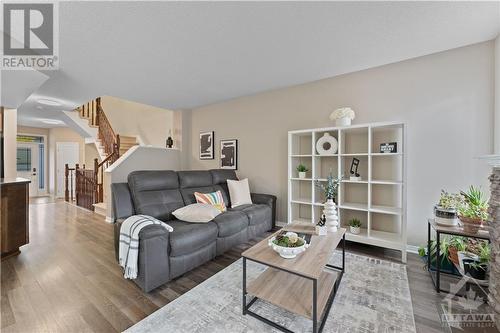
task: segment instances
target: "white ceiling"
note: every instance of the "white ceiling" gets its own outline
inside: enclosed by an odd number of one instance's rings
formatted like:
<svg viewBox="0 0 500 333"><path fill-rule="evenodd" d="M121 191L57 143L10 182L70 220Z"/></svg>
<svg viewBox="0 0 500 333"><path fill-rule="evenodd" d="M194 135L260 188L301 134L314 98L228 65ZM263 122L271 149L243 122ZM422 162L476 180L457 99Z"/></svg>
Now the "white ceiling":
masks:
<svg viewBox="0 0 500 333"><path fill-rule="evenodd" d="M51 77L19 108L20 122L25 125L42 126L38 118L58 118L62 107L37 109L34 100L40 96L59 99L64 102L63 109L70 109L97 96L110 95L169 109L187 109L273 89L304 83L493 39L500 32L500 2L266 2L201 2L60 2L60 70L44 72Z"/></svg>

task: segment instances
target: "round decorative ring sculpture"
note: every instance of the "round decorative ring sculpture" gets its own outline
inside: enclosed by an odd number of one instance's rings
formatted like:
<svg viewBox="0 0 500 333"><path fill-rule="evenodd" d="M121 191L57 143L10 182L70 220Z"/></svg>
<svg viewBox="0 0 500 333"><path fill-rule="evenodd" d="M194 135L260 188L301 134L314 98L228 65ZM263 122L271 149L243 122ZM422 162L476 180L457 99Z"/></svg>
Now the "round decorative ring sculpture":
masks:
<svg viewBox="0 0 500 333"><path fill-rule="evenodd" d="M332 155L336 153L337 153L338 147L338 142L336 138L332 136L328 133L324 133L324 134L316 143L316 148L317 152L321 155Z"/></svg>

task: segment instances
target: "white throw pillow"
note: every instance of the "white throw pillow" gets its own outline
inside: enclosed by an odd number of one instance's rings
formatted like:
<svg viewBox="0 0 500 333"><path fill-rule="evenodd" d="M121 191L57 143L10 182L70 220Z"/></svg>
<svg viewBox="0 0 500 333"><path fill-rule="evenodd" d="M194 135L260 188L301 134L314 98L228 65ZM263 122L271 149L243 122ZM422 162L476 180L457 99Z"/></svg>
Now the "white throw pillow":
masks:
<svg viewBox="0 0 500 333"><path fill-rule="evenodd" d="M177 218L182 221L189 222L200 223L204 223L208 222L212 220L222 212L213 205L208 204L194 203L196 204L191 204L178 209L171 213Z"/></svg>
<svg viewBox="0 0 500 333"><path fill-rule="evenodd" d="M252 204L250 193L249 185L248 183L248 179L238 180L227 180L227 183L230 196L231 203L231 207L235 207L247 204Z"/></svg>

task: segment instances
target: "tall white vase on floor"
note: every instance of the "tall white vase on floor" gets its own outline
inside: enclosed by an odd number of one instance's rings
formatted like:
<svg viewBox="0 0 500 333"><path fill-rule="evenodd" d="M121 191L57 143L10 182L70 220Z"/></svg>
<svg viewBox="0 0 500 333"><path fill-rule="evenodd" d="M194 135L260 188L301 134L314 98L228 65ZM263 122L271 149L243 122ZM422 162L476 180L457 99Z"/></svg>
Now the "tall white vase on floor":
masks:
<svg viewBox="0 0 500 333"><path fill-rule="evenodd" d="M329 232L336 232L338 229L338 216L337 209L336 205L332 199L328 199L325 204L323 212L326 218L326 225L328 229Z"/></svg>

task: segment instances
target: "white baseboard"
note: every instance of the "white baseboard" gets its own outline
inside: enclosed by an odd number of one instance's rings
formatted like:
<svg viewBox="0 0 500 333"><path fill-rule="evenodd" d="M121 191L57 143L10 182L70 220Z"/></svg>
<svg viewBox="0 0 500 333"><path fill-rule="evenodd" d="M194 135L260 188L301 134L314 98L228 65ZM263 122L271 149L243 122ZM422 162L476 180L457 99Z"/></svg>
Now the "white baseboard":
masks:
<svg viewBox="0 0 500 333"><path fill-rule="evenodd" d="M112 224L114 224L115 221L114 220L112 217L106 216L105 218L105 222Z"/></svg>
<svg viewBox="0 0 500 333"><path fill-rule="evenodd" d="M418 254L418 248L420 247L412 245L407 245L406 247L406 251L407 253L411 253Z"/></svg>

